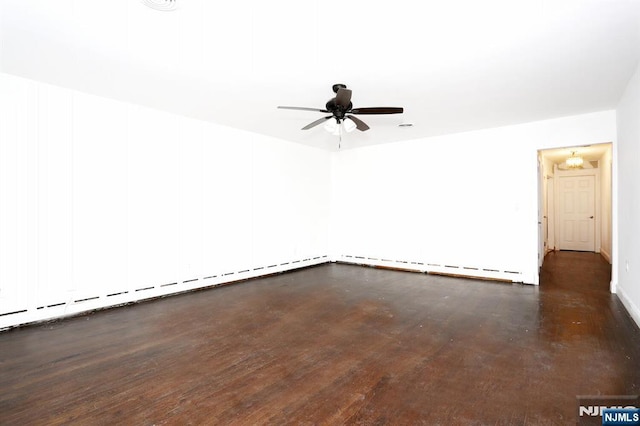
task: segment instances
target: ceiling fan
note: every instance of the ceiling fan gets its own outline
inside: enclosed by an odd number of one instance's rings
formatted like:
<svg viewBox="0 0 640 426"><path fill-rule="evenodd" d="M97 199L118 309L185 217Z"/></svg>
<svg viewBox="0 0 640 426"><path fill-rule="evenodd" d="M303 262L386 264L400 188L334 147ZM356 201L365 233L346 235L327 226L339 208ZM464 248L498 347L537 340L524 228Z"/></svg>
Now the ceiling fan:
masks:
<svg viewBox="0 0 640 426"><path fill-rule="evenodd" d="M403 113L403 107L378 107L354 108L351 101L352 91L343 84L333 84L333 90L336 95L327 102L324 109L289 106L278 106L279 109L288 109L295 110L312 111L332 114L314 121L303 127L302 130L307 130L312 128L333 118L336 122L337 127L333 126L334 130L338 130L336 134L340 135L341 122L347 124L346 119L350 120L355 124L355 128L361 131L365 131L370 128L367 124L353 114L360 115L395 114ZM353 124L350 130L354 130Z"/></svg>

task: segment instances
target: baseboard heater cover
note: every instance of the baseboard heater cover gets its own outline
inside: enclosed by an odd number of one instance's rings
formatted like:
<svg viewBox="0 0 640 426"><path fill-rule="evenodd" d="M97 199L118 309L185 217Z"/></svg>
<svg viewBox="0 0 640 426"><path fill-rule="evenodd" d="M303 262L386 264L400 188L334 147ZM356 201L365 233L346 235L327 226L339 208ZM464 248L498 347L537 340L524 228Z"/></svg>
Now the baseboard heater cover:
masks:
<svg viewBox="0 0 640 426"><path fill-rule="evenodd" d="M392 260L379 257L356 255L342 255L337 258L336 262L341 263L370 266L382 268L440 275L475 279L490 280L518 283L523 283L523 273L511 270L503 270L495 268L474 266L467 265L461 266L450 264L431 263L422 261L412 260Z"/></svg>
<svg viewBox="0 0 640 426"><path fill-rule="evenodd" d="M253 268L240 268L236 271L231 271L221 274L205 274L202 278L193 276L185 280L179 280L152 286L134 287L130 290L114 289L107 290L103 295L92 294L71 298L67 294L68 301L38 305L31 308L26 306L10 309L6 312L0 312L0 331L37 323L54 321L70 317L83 315L100 310L138 303L193 291L203 290L249 280L314 266L330 262L328 255L320 255L280 263L257 266Z"/></svg>

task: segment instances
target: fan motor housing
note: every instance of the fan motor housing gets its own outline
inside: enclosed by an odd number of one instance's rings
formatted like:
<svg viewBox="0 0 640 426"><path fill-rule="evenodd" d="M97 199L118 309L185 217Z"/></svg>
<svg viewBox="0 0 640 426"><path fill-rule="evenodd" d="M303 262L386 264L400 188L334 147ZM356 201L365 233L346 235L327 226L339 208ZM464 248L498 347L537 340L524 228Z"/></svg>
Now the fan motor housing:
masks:
<svg viewBox="0 0 640 426"><path fill-rule="evenodd" d="M344 84L335 84L332 86L332 90L335 92L333 93L337 93L340 88L345 89L348 87Z"/></svg>
<svg viewBox="0 0 640 426"><path fill-rule="evenodd" d="M344 116L344 113L349 111L351 110L353 106L352 102L349 102L349 104L346 109L342 107L338 105L337 106L336 100L337 99L333 98L326 103L325 107L327 111L334 113L334 115L340 115Z"/></svg>

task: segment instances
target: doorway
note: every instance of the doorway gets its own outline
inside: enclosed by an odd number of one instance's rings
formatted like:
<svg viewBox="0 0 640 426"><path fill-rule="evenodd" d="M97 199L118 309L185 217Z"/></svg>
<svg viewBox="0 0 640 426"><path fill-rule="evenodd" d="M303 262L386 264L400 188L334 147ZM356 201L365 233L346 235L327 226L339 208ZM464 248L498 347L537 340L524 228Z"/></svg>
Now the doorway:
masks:
<svg viewBox="0 0 640 426"><path fill-rule="evenodd" d="M539 175L539 201L538 206L539 222L539 267L543 264L545 255L553 251L578 251L598 253L610 264L612 248L612 143L585 146L542 150L538 151ZM579 157L582 162L579 166L567 164L567 159L573 156Z"/></svg>

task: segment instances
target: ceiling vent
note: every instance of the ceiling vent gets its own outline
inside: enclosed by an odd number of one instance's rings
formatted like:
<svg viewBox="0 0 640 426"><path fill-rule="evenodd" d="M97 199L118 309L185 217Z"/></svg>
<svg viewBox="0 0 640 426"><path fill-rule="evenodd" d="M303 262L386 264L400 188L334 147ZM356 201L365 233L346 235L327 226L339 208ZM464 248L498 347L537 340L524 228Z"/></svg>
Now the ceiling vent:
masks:
<svg viewBox="0 0 640 426"><path fill-rule="evenodd" d="M141 0L142 3L151 8L156 10L163 11L171 11L176 10L177 6L177 0Z"/></svg>

